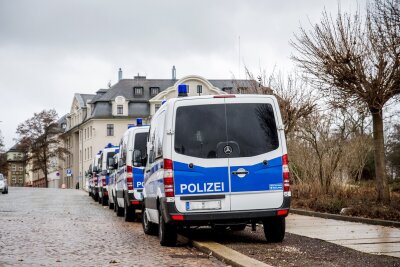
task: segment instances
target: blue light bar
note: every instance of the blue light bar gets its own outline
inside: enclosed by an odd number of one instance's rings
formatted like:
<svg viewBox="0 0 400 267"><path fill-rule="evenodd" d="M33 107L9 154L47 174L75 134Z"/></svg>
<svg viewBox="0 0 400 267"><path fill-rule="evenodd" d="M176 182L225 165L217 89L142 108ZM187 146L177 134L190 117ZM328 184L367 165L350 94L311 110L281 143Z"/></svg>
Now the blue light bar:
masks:
<svg viewBox="0 0 400 267"><path fill-rule="evenodd" d="M138 118L136 119L137 125L138 126L142 126L142 118Z"/></svg>
<svg viewBox="0 0 400 267"><path fill-rule="evenodd" d="M110 148L114 146L110 143L109 142L105 148Z"/></svg>
<svg viewBox="0 0 400 267"><path fill-rule="evenodd" d="M163 101L162 99L161 105L165 104L165 103L168 101L164 99Z"/></svg>
<svg viewBox="0 0 400 267"><path fill-rule="evenodd" d="M179 84L178 87L178 96L187 96L188 92L188 85L184 84Z"/></svg>

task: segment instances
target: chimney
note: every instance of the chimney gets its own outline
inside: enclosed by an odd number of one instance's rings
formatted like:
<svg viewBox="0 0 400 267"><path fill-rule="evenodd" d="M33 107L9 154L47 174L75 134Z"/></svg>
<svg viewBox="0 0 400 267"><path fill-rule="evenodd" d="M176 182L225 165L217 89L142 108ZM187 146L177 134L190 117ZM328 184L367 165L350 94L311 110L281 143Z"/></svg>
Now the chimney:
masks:
<svg viewBox="0 0 400 267"><path fill-rule="evenodd" d="M176 80L176 70L175 66L173 66L172 71L172 80Z"/></svg>
<svg viewBox="0 0 400 267"><path fill-rule="evenodd" d="M123 69L119 68L118 75L118 80L119 82L122 78L122 70Z"/></svg>

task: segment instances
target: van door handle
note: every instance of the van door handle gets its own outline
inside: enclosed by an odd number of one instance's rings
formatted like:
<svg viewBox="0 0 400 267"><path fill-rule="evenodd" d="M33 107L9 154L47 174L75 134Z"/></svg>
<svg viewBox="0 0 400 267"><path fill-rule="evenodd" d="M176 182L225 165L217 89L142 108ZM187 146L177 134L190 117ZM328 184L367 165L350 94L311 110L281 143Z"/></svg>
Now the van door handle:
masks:
<svg viewBox="0 0 400 267"><path fill-rule="evenodd" d="M149 170L146 170L146 173L149 173L150 172L150 168Z"/></svg>
<svg viewBox="0 0 400 267"><path fill-rule="evenodd" d="M250 172L246 171L233 171L232 174L235 175L246 175Z"/></svg>

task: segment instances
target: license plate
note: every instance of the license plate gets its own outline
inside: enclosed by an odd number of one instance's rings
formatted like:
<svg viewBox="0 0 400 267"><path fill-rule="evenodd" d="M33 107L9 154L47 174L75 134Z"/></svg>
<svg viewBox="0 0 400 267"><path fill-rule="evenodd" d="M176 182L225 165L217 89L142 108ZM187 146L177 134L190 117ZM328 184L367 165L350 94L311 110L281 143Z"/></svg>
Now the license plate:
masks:
<svg viewBox="0 0 400 267"><path fill-rule="evenodd" d="M189 202L186 202L186 210L216 210L221 209L221 201L193 201Z"/></svg>

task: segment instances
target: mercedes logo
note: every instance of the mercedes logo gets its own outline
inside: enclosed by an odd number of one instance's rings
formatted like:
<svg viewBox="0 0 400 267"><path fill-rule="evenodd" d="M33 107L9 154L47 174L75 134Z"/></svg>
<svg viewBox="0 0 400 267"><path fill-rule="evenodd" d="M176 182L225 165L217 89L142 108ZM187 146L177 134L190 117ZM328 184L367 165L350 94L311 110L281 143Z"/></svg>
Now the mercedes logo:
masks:
<svg viewBox="0 0 400 267"><path fill-rule="evenodd" d="M230 155L232 152L232 147L228 145L226 145L223 150L225 154Z"/></svg>

